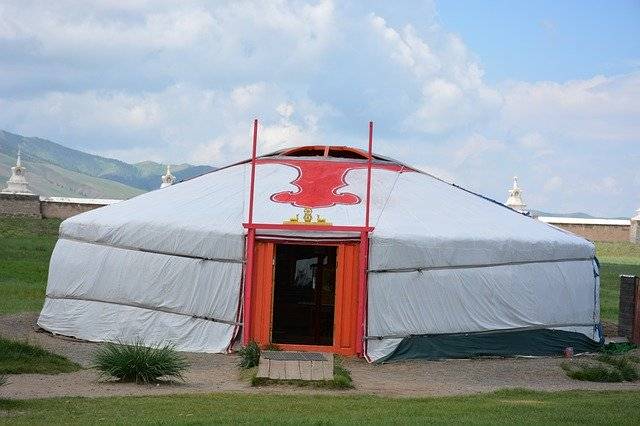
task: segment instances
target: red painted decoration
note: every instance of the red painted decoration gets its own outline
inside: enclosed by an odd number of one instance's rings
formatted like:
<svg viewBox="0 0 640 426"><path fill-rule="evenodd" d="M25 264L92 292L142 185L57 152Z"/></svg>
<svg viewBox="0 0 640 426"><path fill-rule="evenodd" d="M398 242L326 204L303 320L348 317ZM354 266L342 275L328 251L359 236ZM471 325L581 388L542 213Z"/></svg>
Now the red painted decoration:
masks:
<svg viewBox="0 0 640 426"><path fill-rule="evenodd" d="M297 187L299 191L285 191L271 195L271 201L282 203L289 203L294 206L304 208L319 208L330 207L338 204L347 205L360 204L361 198L350 192L337 192L346 186L345 177L350 170L368 168L367 162L349 162L320 160L272 159L258 159L258 163L276 163L295 168L298 172L298 177L291 183ZM396 164L372 164L372 168L402 172L404 167Z"/></svg>

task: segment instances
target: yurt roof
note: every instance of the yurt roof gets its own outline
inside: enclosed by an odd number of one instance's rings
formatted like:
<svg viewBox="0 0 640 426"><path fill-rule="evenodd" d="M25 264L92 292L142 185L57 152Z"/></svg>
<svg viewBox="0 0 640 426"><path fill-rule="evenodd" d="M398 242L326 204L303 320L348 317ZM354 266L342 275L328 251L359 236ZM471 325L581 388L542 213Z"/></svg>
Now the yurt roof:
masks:
<svg viewBox="0 0 640 426"><path fill-rule="evenodd" d="M518 213L500 204L389 158L374 155L372 176L371 219L371 246L370 269L395 269L591 258L594 254L593 245L583 239ZM244 223L247 219L250 170L250 159L165 188L149 192L128 200L67 219L61 227L61 237L112 245L190 256L242 260L244 253ZM308 207L334 225L362 225L364 221L363 201L366 196L366 152L355 148L328 146L308 146L282 150L261 156L256 167L254 221L264 223L282 223ZM310 237L327 237L323 234L308 232Z"/></svg>

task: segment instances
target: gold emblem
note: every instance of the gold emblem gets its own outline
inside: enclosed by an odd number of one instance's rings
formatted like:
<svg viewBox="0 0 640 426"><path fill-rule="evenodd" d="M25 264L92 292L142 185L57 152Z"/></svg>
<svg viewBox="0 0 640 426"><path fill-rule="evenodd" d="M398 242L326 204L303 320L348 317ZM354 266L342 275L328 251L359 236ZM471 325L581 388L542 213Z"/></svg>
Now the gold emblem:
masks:
<svg viewBox="0 0 640 426"><path fill-rule="evenodd" d="M330 226L331 222L327 222L326 218L322 217L318 214L316 216L316 221L313 220L313 212L311 208L303 208L303 219L304 220L300 221L299 214L296 214L288 220L284 221L283 224L288 225L325 225Z"/></svg>

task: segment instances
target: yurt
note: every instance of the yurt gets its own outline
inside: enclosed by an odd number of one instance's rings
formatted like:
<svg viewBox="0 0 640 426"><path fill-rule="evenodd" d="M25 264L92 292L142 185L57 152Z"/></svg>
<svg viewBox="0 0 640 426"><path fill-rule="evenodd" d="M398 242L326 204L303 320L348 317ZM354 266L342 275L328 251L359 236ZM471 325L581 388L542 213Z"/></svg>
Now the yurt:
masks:
<svg viewBox="0 0 640 426"><path fill-rule="evenodd" d="M391 159L353 148L337 146L305 146L261 156L115 204L74 216L64 221L51 259L45 303L37 324L50 332L92 341L142 341L150 345L170 342L183 351L225 352L252 339L262 345L275 344L286 350L319 351L364 357L371 361L429 358L560 354L566 346L577 352L591 351L601 345L602 335L599 319L599 276L593 243L517 212L491 200Z"/></svg>

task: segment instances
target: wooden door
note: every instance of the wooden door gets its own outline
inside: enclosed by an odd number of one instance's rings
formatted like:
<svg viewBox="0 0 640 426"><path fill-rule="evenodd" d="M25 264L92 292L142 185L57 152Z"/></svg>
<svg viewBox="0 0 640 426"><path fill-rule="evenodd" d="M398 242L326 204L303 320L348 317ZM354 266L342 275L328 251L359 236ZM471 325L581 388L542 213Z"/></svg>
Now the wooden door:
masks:
<svg viewBox="0 0 640 426"><path fill-rule="evenodd" d="M255 245L254 262L254 272L252 293L251 331L251 338L257 343L262 346L270 343L272 310L273 286L273 274L274 244L270 242L256 241Z"/></svg>
<svg viewBox="0 0 640 426"><path fill-rule="evenodd" d="M295 350L330 351L344 355L356 355L356 350L358 295L358 261L359 247L357 243L339 243L337 247L337 255L334 322L333 345L324 347L316 346L279 344L284 350ZM254 272L252 293L251 338L262 346L272 343L271 334L273 315L274 267L275 243L267 241L256 241L255 248Z"/></svg>
<svg viewBox="0 0 640 426"><path fill-rule="evenodd" d="M345 244L338 245L337 260L336 294L334 329L334 342L333 349L335 353L346 355L356 355L356 349L355 345L356 341L358 300L358 265L359 244Z"/></svg>

